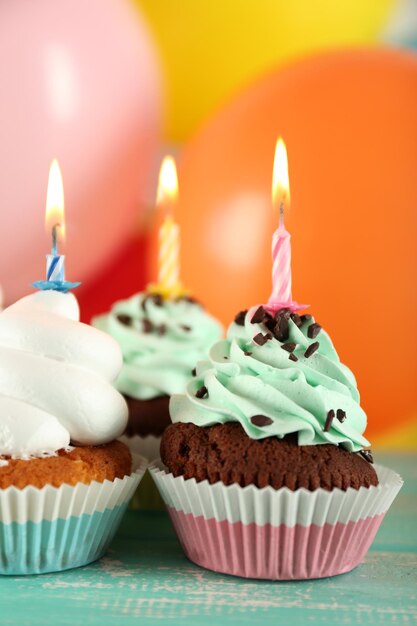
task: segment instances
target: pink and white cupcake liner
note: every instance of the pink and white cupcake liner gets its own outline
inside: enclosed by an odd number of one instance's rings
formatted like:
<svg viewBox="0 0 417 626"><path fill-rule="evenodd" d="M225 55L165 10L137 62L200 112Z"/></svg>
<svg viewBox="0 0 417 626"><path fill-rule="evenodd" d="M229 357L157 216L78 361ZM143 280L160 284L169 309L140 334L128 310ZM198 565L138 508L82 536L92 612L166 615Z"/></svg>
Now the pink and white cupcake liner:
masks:
<svg viewBox="0 0 417 626"><path fill-rule="evenodd" d="M227 486L220 482L210 486L209 481L198 482L194 479L174 478L158 460L148 468L161 494L185 553L190 560L210 570L243 577L280 580L322 578L348 572L361 563L371 544L385 514L403 484L399 475L387 468L376 465L379 483L376 487L328 491L321 489L312 492L302 489L293 492L286 488L275 490L271 487L261 489L251 485L243 488L236 484Z"/></svg>

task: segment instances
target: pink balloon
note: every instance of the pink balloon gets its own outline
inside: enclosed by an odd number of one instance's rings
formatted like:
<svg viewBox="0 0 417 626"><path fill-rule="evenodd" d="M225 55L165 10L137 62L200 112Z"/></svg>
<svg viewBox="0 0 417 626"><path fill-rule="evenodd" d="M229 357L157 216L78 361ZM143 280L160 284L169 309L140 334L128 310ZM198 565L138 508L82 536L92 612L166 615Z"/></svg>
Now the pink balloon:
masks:
<svg viewBox="0 0 417 626"><path fill-rule="evenodd" d="M138 12L123 0L41 0L33 2L15 0L0 3L0 282L4 288L6 301L11 302L30 290L30 283L45 276L45 257L51 241L43 229L49 163L56 157L60 163L65 187L67 234L67 279L86 281L113 254L135 229L157 147L160 121L160 91L159 70L149 32Z"/></svg>

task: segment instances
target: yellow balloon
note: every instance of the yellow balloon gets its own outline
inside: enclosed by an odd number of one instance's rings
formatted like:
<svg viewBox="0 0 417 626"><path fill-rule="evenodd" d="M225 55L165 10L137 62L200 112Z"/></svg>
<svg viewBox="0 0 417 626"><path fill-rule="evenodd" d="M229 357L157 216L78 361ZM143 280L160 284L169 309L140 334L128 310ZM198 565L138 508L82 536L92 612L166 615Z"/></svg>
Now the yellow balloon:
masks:
<svg viewBox="0 0 417 626"><path fill-rule="evenodd" d="M251 79L273 67L290 59L329 47L352 46L374 43L396 9L400 0L161 0L133 0L146 16L160 49L162 63L165 69L167 107L166 138L173 141L181 141L188 137L202 119L238 89L248 83Z"/></svg>

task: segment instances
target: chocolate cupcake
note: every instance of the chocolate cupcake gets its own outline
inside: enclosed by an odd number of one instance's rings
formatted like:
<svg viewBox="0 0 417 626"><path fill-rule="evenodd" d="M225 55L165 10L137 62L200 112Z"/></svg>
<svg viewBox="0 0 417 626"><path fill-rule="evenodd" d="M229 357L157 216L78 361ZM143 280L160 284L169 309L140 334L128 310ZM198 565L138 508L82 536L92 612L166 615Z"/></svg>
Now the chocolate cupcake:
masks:
<svg viewBox="0 0 417 626"><path fill-rule="evenodd" d="M170 421L169 412L169 399L172 394L184 392L196 361L207 357L208 349L222 334L222 327L199 303L189 297L165 298L158 294L140 293L127 300L115 303L109 314L93 318L92 324L115 338L122 349L124 364L115 385L125 398L129 408L129 416L126 434L134 448L150 459L159 456L160 437Z"/></svg>
<svg viewBox="0 0 417 626"><path fill-rule="evenodd" d="M173 424L166 429L161 442L162 465L155 465L151 471L165 501L185 551L191 560L210 569L247 577L281 579L322 577L349 571L362 560L385 513L401 485L399 477L384 468L374 468L368 442L363 435L366 425L366 416L359 403L359 395L353 374L340 360L328 335L310 315L301 316L284 308L273 314L261 306L237 314L228 331L227 339L213 344L208 361L198 364L196 375L189 383L185 394L172 396L170 408Z"/></svg>
<svg viewBox="0 0 417 626"><path fill-rule="evenodd" d="M198 482L206 480L211 484L221 481L224 485L239 484L242 488L252 484L260 488L268 486L278 489L285 487L293 491L301 488L312 490L322 488L330 491L334 488L342 489L366 487L379 484L377 475L371 464L359 455L350 453L342 447L331 444L298 446L296 434L286 435L281 439L273 436L258 440L250 438L239 423L233 422L204 427L189 423L178 422L168 427L163 438L161 448L161 458L174 476L182 476L186 479L193 478ZM259 416L259 424L264 416Z"/></svg>

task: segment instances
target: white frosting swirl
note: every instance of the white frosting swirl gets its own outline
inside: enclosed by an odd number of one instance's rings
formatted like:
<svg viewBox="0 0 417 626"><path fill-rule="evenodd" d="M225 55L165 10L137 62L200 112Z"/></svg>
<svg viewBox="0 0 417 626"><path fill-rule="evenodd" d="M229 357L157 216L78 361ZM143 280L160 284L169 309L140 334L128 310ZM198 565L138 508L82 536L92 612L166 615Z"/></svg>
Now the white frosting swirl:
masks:
<svg viewBox="0 0 417 626"><path fill-rule="evenodd" d="M122 397L112 385L122 366L122 356L117 342L107 335L79 321L79 310L76 298L71 294L48 291L31 294L4 310L0 315L0 455L8 455L22 458L52 453L73 443L81 445L98 445L113 440L124 431L127 421L127 407Z"/></svg>

